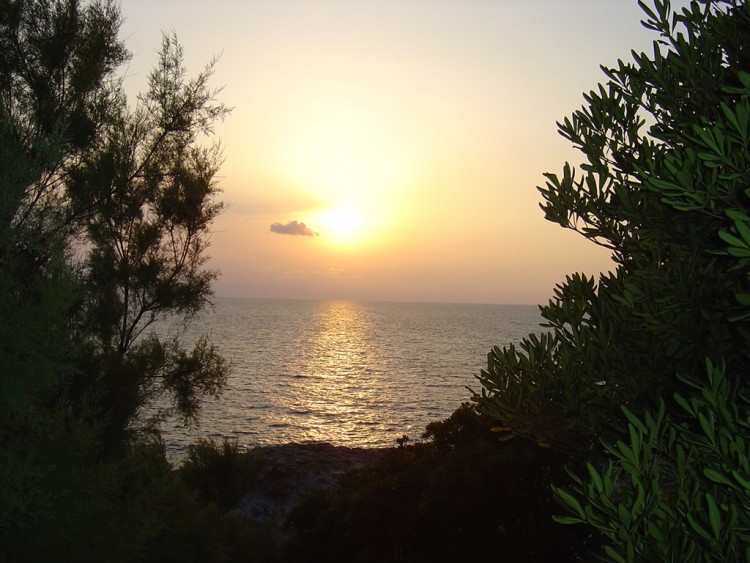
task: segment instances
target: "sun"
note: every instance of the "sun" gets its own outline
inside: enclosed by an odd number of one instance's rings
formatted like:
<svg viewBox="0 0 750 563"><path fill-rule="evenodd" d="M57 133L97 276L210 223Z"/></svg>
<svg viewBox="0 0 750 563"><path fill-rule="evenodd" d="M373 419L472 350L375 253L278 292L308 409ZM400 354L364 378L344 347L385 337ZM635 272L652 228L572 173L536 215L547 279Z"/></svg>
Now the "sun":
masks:
<svg viewBox="0 0 750 563"><path fill-rule="evenodd" d="M351 204L343 204L317 212L311 221L322 238L338 246L349 246L363 243L367 240L369 233L368 218L364 211Z"/></svg>
<svg viewBox="0 0 750 563"><path fill-rule="evenodd" d="M362 236L362 229L364 221L362 214L356 210L351 208L341 207L326 211L323 215L323 223L326 229L334 236L338 239L350 240Z"/></svg>
<svg viewBox="0 0 750 563"><path fill-rule="evenodd" d="M386 245L399 223L407 221L404 194L423 183L425 142L413 136L408 117L401 114L377 97L371 98L369 91L353 91L342 85L331 84L318 90L305 91L305 95L297 100L276 129L269 142L263 166L267 166L268 180L279 187L279 197L286 197L297 206L296 217L320 235L316 239L321 247L358 251L365 247L374 248Z"/></svg>

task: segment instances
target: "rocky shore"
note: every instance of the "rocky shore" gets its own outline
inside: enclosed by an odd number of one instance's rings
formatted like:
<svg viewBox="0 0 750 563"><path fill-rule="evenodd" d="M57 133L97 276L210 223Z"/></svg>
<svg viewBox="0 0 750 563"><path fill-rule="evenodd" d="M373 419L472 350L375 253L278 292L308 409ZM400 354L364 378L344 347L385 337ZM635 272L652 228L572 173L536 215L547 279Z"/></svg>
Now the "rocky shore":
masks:
<svg viewBox="0 0 750 563"><path fill-rule="evenodd" d="M233 513L237 516L249 518L258 523L282 520L307 493L332 487L341 475L348 471L365 467L373 463L391 448L355 448L315 442L316 443L291 443L279 445L257 447L244 454L259 460L262 468L254 487L240 501Z"/></svg>

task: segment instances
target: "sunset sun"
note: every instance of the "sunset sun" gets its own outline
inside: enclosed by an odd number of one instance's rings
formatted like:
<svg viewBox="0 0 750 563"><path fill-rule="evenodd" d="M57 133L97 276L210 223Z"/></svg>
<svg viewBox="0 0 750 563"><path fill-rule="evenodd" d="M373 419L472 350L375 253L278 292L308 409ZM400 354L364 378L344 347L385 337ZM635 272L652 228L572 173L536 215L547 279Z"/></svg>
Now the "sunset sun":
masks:
<svg viewBox="0 0 750 563"><path fill-rule="evenodd" d="M416 141L405 124L409 119L385 102L371 95L370 90L356 91L334 82L315 86L305 91L304 97L294 97L294 110L284 117L267 142L268 157L263 161L275 184L283 187L303 204L291 213L319 236L320 246L347 249L359 248L384 243L391 230L397 226L405 207L402 195L412 186L417 185L426 161L422 153L429 143Z"/></svg>
<svg viewBox="0 0 750 563"><path fill-rule="evenodd" d="M328 241L340 246L349 246L364 242L368 237L368 221L365 213L352 204L343 204L342 205L322 210L316 214L313 220L322 237Z"/></svg>

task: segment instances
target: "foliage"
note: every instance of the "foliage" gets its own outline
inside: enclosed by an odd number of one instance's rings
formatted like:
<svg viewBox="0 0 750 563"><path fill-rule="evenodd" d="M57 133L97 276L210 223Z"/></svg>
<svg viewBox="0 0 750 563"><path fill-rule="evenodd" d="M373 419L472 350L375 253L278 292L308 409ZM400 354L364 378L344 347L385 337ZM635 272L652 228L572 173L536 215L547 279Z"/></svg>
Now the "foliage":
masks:
<svg viewBox="0 0 750 563"><path fill-rule="evenodd" d="M159 61L149 80L149 89L132 113L122 106L104 132L101 145L92 157L70 171L69 191L73 210L82 218L81 233L90 249L81 270L85 289L81 315L87 329L86 370L107 374L100 397L114 436L138 421L143 408L160 395L173 395L172 407L158 413L158 418L177 412L187 422L194 422L202 395L217 395L227 378L224 362L205 339L199 341L191 352L183 350L178 340L163 341L153 334L139 339L160 315L179 315L188 319L207 304L216 273L204 269L208 227L223 206L212 200L217 191L213 179L219 164L219 147L204 148L196 144L199 135L210 133L213 122L227 113L226 107L212 103L216 92L208 88L211 65L194 79L186 80L181 48L173 35L163 40Z"/></svg>
<svg viewBox="0 0 750 563"><path fill-rule="evenodd" d="M187 423L195 420L201 394L217 394L226 378L226 366L207 342L201 341L192 352L183 350L178 340L138 339L159 315L177 315L188 319L208 303L215 273L204 269L208 226L223 206L213 201L218 189L213 181L221 157L217 146L206 148L198 143L229 110L213 101L217 92L207 87L212 65L190 80L182 64L182 50L174 37L165 37L156 69L150 76L149 89L130 112L115 71L128 55L116 37L121 17L112 2L96 2L82 8L77 1L6 1L1 4L0 128L3 192L1 203L0 252L9 315L8 341L17 340L17 358L35 357L31 366L42 360L37 353L27 356L31 349L45 350L44 325L21 326L32 318L52 314L78 344L67 353L54 353L77 368L73 401L84 395L95 397L106 420L109 441L125 439L128 429L139 427L141 410L161 394L173 395L172 407L159 414L179 413ZM55 286L66 286L75 285L65 296L55 296ZM10 388L26 385L11 372ZM49 311L33 310L34 303L42 303Z"/></svg>
<svg viewBox="0 0 750 563"><path fill-rule="evenodd" d="M0 302L3 323L0 328L3 345L0 351L4 374L0 383L0 395L4 412L30 410L33 400L48 391L64 368L68 312L76 293L66 254L70 219L63 201L61 180L66 162L77 160L90 149L97 108L105 103L110 93L102 85L125 57L125 51L115 37L120 18L110 4L95 4L81 10L74 1L65 3L5 1L0 4L0 202Z"/></svg>
<svg viewBox="0 0 750 563"><path fill-rule="evenodd" d="M263 466L262 458L248 456L240 452L237 441L231 442L225 439L219 447L213 440L202 440L188 447L187 457L180 467L181 478L191 488L198 491L204 502L215 502L223 512L234 508L244 495L249 492L256 481Z"/></svg>
<svg viewBox="0 0 750 563"><path fill-rule="evenodd" d="M34 437L26 445L21 438L6 443L0 493L0 537L2 541L0 561L52 561L61 559L77 561L225 561L227 552L227 524L219 518L215 508L199 503L194 495L175 478L160 444L143 444L132 447L120 457L103 462L97 458L94 433L82 422L59 417L57 426L46 431L44 436Z"/></svg>
<svg viewBox="0 0 750 563"><path fill-rule="evenodd" d="M491 421L477 414L473 407L464 404L447 420L430 424L426 433L430 441L402 445L389 451L371 467L346 474L336 489L313 496L296 508L288 523L294 533L286 558L290 561L426 561L495 560L500 552L506 560L540 561L564 561L581 539L575 530L556 525L550 520L554 505L550 485L564 476L563 465L567 457L530 443L516 442L499 445L490 429Z"/></svg>
<svg viewBox="0 0 750 563"><path fill-rule="evenodd" d="M541 189L546 217L612 250L614 271L601 276L598 282L577 273L556 288L554 299L542 311L549 334L525 339L518 348L494 349L480 378L484 391L474 399L513 433L530 436L561 448L582 451L595 447L597 434L609 432L612 414L621 403L636 411L655 407L661 395L681 386L674 374L699 375L705 356L725 358L729 372L737 372L746 360L747 331L743 323L726 322L738 314L736 295L746 293L747 276L725 252L720 232L730 233L747 203L747 97L742 92L743 69L750 68L747 57L748 6L741 2L694 3L680 13L671 13L668 2L657 1L653 9L643 6L649 19L644 24L662 34L651 55L634 53L634 63L619 62L617 67L603 69L610 81L584 96L588 105L558 124L560 133L587 156L579 171L566 163L562 175L547 174L547 185Z"/></svg>
<svg viewBox="0 0 750 563"><path fill-rule="evenodd" d="M644 25L660 34L651 55L633 53L633 62L602 69L609 81L584 97L587 105L559 124L560 133L587 156L579 172L566 163L561 176L549 174L542 192L546 217L611 250L615 269L595 281L576 274L557 287L554 300L541 309L551 332L524 340L518 348L494 349L480 378L484 389L476 398L481 410L497 418L506 437L522 435L561 449L588 453L587 479L575 475L574 491L556 488L557 497L572 513L559 522L585 522L600 535L606 560L743 560L747 535L747 384L743 375L748 359L748 267L750 255L750 72L750 7L743 1L693 2L675 13L667 0L655 0L651 7L639 1L646 15Z"/></svg>
<svg viewBox="0 0 750 563"><path fill-rule="evenodd" d="M58 420L57 432L27 444L21 437L3 452L8 469L0 477L0 561L49 561L176 562L278 561L281 539L278 530L267 529L228 514L215 498L206 498L205 483L175 471L166 460L162 443L142 441L103 463L91 443L96 436L89 427L79 422ZM237 462L233 467L241 478L252 474L252 468ZM230 483L238 484L241 480L227 471L211 476L230 475Z"/></svg>
<svg viewBox="0 0 750 563"><path fill-rule="evenodd" d="M604 445L611 459L601 471L589 463L587 480L574 475L576 485L572 492L558 488L557 493L573 516L556 518L563 523L587 523L606 538L603 559L615 561L747 561L750 556L750 467L748 459L750 444L750 401L746 390L739 393L725 376L723 366L715 366L708 362L705 380L682 379L691 392L687 397L676 393L675 398L682 412L667 415L664 401L655 414L647 413L640 419L623 406L627 422L627 440Z"/></svg>
<svg viewBox="0 0 750 563"><path fill-rule="evenodd" d="M187 455L176 472L181 483L196 495L201 504L217 508L224 536L223 547L227 553L227 561L279 562L284 560L281 555L287 532L273 523L257 524L245 516L236 515L234 510L247 494L257 487L266 462L264 457L257 455L251 456L241 451L236 441L224 440L220 445L210 439L189 446Z"/></svg>
<svg viewBox="0 0 750 563"><path fill-rule="evenodd" d="M182 560L222 560L228 531L214 508L202 505L175 478L161 448L131 440L150 425L142 413L161 395L173 401L162 415L177 414L187 421L195 420L202 396L220 392L227 366L205 339L189 351L176 339L159 340L144 333L159 315L186 320L207 304L214 273L204 269L208 225L221 209L213 179L220 157L218 149L202 146L213 122L226 114L226 108L212 101L216 92L207 87L212 67L190 80L181 65L182 52L174 37L166 37L148 90L133 111L128 108L116 70L129 56L117 36L121 19L115 2L104 0L83 4L77 0L0 0L0 325L0 558L11 560Z"/></svg>

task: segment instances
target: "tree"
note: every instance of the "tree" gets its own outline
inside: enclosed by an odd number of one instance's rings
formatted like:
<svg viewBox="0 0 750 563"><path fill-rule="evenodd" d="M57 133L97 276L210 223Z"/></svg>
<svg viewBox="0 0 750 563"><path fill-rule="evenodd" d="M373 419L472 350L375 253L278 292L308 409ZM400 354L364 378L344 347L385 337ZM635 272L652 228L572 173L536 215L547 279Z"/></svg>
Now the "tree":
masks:
<svg viewBox="0 0 750 563"><path fill-rule="evenodd" d="M705 475L707 454L699 449L680 466L642 480L640 490L633 479L648 438L661 468L673 465L677 449L696 445L694 435L706 437L701 420L711 418L692 402L715 394L719 380L725 382L728 405L721 419L741 433L748 430L730 415L748 389L744 372L748 358L748 294L750 143L750 7L740 0L693 2L683 10L673 11L668 0L655 0L652 6L639 2L646 15L645 26L659 34L651 54L633 53L633 63L618 62L615 68L603 68L607 82L585 96L586 106L558 124L560 133L586 156L578 170L566 163L560 176L548 173L545 187L541 188L545 217L611 250L615 269L597 280L576 273L556 288L554 299L542 311L549 333L526 338L518 348L494 349L481 376L482 394L474 397L481 409L498 419L506 436L522 435L588 459L592 479L585 502L559 492L578 520L598 523L612 558L708 557L709 549L682 550L668 540L658 549L633 531L649 529L642 502L659 499L659 486L671 515L650 521L650 530L673 530L672 541L681 534L697 534L689 545L701 545L700 534L684 519L690 511L709 513L711 505L704 493L717 484ZM605 471L609 467L613 495L625 495L633 485L630 510L612 519L598 519L605 496L599 487ZM679 505L676 482L695 487L695 505ZM725 472L734 466L728 449L723 460ZM730 494L721 510L731 512Z"/></svg>
<svg viewBox="0 0 750 563"><path fill-rule="evenodd" d="M188 494L164 486L172 477L161 447L135 444L138 431L150 425L142 413L160 396L172 401L158 415L178 414L188 422L196 418L202 395L219 393L227 374L225 362L204 338L191 350L184 349L177 337L164 340L146 333L159 316L186 321L208 303L215 273L204 269L209 224L220 210L214 177L220 161L220 148L204 143L213 122L226 116L227 109L213 100L217 91L208 87L212 65L190 80L182 66L182 51L174 37L166 37L148 89L133 111L128 108L117 69L129 56L117 36L121 19L114 1L104 0L83 5L77 0L0 0L0 319L0 545L0 558L39 560L60 557L60 548L72 559L134 560L168 528L178 537L172 505L193 506L184 512L200 516ZM185 527L208 528L194 519L184 518Z"/></svg>
<svg viewBox="0 0 750 563"><path fill-rule="evenodd" d="M213 62L198 76L189 80L182 64L182 50L175 37L165 37L157 66L150 77L148 90L131 113L115 71L128 55L117 39L120 17L113 2L96 2L82 9L77 1L2 2L1 59L3 197L1 237L5 274L16 281L6 294L10 320L24 323L30 316L11 313L17 306L25 306L35 279L47 279L62 266L76 282L77 307L55 312L79 343L87 344L67 358L77 367L79 388L97 380L95 392L113 427L124 428L137 420L140 409L161 392L174 394L174 410L189 421L195 418L201 393L217 394L227 373L223 362L205 340L187 353L175 339L164 343L155 337L142 338L145 330L160 316L175 315L188 319L208 303L215 273L204 269L208 229L223 205L214 201L218 190L213 179L220 163L220 147L201 145L201 137L212 133L212 124L226 115L229 109L213 101L218 91L208 88ZM35 346L17 346L24 358L45 339L37 330ZM11 328L9 337L25 331Z"/></svg>
<svg viewBox="0 0 750 563"><path fill-rule="evenodd" d="M20 408L40 393L38 385L49 386L54 380L65 338L49 336L56 331L67 328L67 310L73 297L71 273L66 255L74 221L69 212L64 193L65 169L80 161L92 149L102 107L106 107L111 94L107 86L116 67L125 60L126 52L116 38L119 16L111 4L94 4L82 11L76 2L37 2L3 1L0 5L0 188L0 259L3 357L2 410Z"/></svg>
<svg viewBox="0 0 750 563"><path fill-rule="evenodd" d="M172 406L158 411L151 423L176 412L187 422L195 420L202 394L218 395L226 378L226 364L204 337L188 352L182 348L178 339L163 340L153 334L143 338L144 333L159 317L170 315L189 319L209 303L215 272L204 269L209 224L224 207L213 200L217 190L214 180L220 161L219 145L199 146L199 136L212 133L212 124L229 110L213 101L217 92L207 87L213 63L194 79L188 80L182 62L182 49L174 36L164 37L157 67L149 77L149 89L131 114L121 98L113 119L103 132L100 148L70 172L68 186L73 213L80 218L81 235L89 249L81 270L85 288L80 317L88 346L81 359L83 374L104 373L99 404L106 410L112 439L140 422L143 409L163 394L173 395Z"/></svg>

